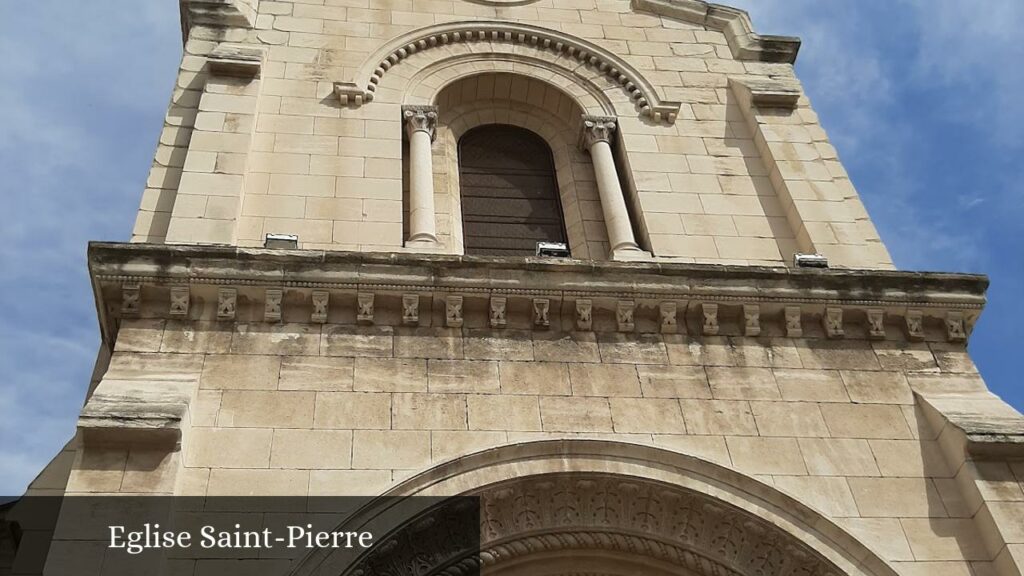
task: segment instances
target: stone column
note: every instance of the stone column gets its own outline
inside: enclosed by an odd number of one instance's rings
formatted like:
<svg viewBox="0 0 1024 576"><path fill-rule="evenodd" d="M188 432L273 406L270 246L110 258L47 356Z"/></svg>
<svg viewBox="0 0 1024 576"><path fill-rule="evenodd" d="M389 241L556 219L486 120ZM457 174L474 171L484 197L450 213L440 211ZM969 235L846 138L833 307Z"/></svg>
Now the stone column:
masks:
<svg viewBox="0 0 1024 576"><path fill-rule="evenodd" d="M437 243L436 233L431 145L436 135L437 109L433 106L403 106L403 118L409 141L409 160L410 182L409 196L410 232L406 245L423 246L431 246Z"/></svg>
<svg viewBox="0 0 1024 576"><path fill-rule="evenodd" d="M617 171L611 146L611 141L617 126L615 118L589 116L585 116L583 120L582 144L590 152L595 170L598 190L610 245L610 258L615 259L627 259L640 257L646 254L635 241L633 230Z"/></svg>

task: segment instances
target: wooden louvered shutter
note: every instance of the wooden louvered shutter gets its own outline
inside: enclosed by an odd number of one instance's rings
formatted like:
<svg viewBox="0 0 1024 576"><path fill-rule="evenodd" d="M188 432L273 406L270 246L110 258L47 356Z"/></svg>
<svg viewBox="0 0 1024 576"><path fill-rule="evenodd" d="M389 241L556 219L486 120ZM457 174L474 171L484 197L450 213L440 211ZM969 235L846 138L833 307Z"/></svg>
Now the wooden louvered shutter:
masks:
<svg viewBox="0 0 1024 576"><path fill-rule="evenodd" d="M462 137L459 144L460 183L465 247L465 254L519 256L535 254L536 242L565 242L565 230L551 150L544 140L528 130L508 125L488 125L471 130Z"/></svg>

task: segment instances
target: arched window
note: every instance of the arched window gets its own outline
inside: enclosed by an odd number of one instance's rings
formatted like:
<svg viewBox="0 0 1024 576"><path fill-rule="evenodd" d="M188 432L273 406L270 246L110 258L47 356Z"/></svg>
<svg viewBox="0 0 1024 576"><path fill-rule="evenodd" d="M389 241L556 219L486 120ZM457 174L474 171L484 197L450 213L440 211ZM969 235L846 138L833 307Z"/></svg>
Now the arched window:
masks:
<svg viewBox="0 0 1024 576"><path fill-rule="evenodd" d="M519 256L535 254L537 242L566 242L566 234L551 150L543 139L528 130L508 125L486 125L466 132L459 142L460 184L465 253L472 255L492 255Z"/></svg>

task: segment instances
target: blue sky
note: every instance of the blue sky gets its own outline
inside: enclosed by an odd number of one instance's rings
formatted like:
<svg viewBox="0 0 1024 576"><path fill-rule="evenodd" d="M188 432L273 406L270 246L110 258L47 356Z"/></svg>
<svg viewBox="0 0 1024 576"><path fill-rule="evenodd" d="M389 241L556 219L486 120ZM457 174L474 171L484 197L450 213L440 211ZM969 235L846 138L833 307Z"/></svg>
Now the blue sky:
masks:
<svg viewBox="0 0 1024 576"><path fill-rule="evenodd" d="M30 2L0 2L0 193L3 203L0 263L4 281L0 302L0 371L7 376L0 386L0 494L17 494L72 434L98 347L98 329L84 258L88 240L127 240L161 126L181 51L176 0L76 2L68 0L34 0ZM1019 408L1024 407L1019 365L1012 360L1024 331L1020 299L1024 294L1024 117L1018 96L1024 93L1024 44L1019 39L1024 22L1024 1L990 0L983 4L952 0L736 0L733 4L750 10L759 32L798 35L805 40L797 71L892 254L901 269L981 272L991 275L990 302L972 338L972 351L991 389Z"/></svg>

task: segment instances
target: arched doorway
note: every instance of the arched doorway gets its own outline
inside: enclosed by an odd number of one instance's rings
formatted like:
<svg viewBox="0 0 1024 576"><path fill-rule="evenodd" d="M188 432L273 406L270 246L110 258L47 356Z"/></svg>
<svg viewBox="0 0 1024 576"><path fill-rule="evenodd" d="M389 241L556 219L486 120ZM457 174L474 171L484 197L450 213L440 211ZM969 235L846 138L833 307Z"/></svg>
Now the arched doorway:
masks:
<svg viewBox="0 0 1024 576"><path fill-rule="evenodd" d="M537 242L566 242L565 226L551 150L541 137L528 130L511 125L491 124L470 130L459 140L459 172L465 253L471 255L522 256L534 255Z"/></svg>

